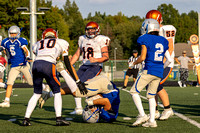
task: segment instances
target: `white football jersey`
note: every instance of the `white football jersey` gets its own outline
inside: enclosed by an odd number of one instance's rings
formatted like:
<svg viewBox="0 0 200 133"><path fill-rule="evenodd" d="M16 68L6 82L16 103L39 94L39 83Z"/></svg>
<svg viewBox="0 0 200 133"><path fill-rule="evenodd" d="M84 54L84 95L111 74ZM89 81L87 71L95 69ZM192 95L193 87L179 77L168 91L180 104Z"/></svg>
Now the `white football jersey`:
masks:
<svg viewBox="0 0 200 133"><path fill-rule="evenodd" d="M165 37L167 39L168 39L172 38L173 42L173 44L171 45L169 43L169 50L171 46L172 47L174 48L172 49L176 48L174 46L175 41L176 29L173 25L162 25L164 26L160 27L160 30L159 35ZM173 68L174 64L174 59L175 55L174 50L171 55L172 62L167 66Z"/></svg>
<svg viewBox="0 0 200 133"><path fill-rule="evenodd" d="M68 51L69 43L66 41L62 39L48 38L50 39L46 39L38 41L33 47L33 51L36 55L35 61L36 60L44 60L49 62L56 63L56 58L60 56L62 53L64 57L65 56L68 55Z"/></svg>
<svg viewBox="0 0 200 133"><path fill-rule="evenodd" d="M85 36L87 35L83 35L79 37L78 44L82 52L83 62L83 64L88 65L101 65L102 67L102 63L90 63L89 58L92 57L96 58L100 58L102 57L101 48L108 46L110 41L110 38L106 36L100 35L99 35L94 38L90 39Z"/></svg>

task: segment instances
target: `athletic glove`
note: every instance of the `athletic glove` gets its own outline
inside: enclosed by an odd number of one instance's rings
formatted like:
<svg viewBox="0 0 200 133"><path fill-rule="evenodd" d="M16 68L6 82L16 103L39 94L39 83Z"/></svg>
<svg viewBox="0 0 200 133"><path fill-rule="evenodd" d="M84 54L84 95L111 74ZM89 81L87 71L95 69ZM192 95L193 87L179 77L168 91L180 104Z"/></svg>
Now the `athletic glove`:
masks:
<svg viewBox="0 0 200 133"><path fill-rule="evenodd" d="M80 93L84 95L88 93L88 91L86 87L84 86L87 85L79 80L77 80L76 83L80 91Z"/></svg>

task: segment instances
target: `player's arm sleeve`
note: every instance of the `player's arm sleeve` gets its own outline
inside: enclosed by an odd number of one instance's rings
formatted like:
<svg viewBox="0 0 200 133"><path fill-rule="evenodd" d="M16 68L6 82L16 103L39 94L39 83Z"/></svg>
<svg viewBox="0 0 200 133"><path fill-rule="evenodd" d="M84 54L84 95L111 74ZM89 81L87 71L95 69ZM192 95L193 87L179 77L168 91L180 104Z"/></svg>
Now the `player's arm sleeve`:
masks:
<svg viewBox="0 0 200 133"><path fill-rule="evenodd" d="M168 66L173 60L172 57L173 59L173 53L171 56L168 50L165 52L165 56L167 60L166 61L164 64L164 68Z"/></svg>
<svg viewBox="0 0 200 133"><path fill-rule="evenodd" d="M74 80L77 81L79 79L74 68L71 64L68 56L68 51L69 43L67 41L63 40L62 41L61 39L62 43L60 43L60 45L62 48L62 54L63 52L62 56L64 57L64 62L67 69Z"/></svg>
<svg viewBox="0 0 200 133"><path fill-rule="evenodd" d="M67 54L66 56L65 54L64 58L64 62L67 69L74 80L77 81L79 79L77 75L75 70L73 69L69 59Z"/></svg>

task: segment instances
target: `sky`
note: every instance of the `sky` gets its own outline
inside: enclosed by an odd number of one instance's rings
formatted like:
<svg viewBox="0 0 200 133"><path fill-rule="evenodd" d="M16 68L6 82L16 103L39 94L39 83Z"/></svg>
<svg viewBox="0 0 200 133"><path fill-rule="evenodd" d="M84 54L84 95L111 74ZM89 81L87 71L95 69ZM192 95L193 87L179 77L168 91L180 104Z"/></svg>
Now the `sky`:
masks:
<svg viewBox="0 0 200 133"><path fill-rule="evenodd" d="M86 18L91 11L93 17L95 15L95 11L100 11L101 14L106 13L106 15L117 15L119 11L120 12L126 16L128 17L135 16L140 16L141 18L145 16L148 11L153 9L157 9L158 6L162 4L172 4L174 8L178 10L180 14L183 13L188 13L192 10L199 12L200 12L200 0L70 0L71 2L75 1L75 2L79 8L79 10L84 18ZM52 0L53 6L57 5L59 8L63 8L64 3L65 5L66 0Z"/></svg>

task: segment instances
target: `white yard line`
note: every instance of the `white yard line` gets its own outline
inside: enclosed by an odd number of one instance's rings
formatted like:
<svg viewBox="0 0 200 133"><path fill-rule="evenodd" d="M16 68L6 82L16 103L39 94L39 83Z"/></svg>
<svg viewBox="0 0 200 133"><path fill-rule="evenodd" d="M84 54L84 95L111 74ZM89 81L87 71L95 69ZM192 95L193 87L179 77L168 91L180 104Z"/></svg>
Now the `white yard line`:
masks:
<svg viewBox="0 0 200 133"><path fill-rule="evenodd" d="M0 91L0 93L5 93L6 91L7 90L3 91Z"/></svg>
<svg viewBox="0 0 200 133"><path fill-rule="evenodd" d="M0 91L0 95L2 93L6 93L6 90L2 91ZM11 89L14 90L16 89Z"/></svg>
<svg viewBox="0 0 200 133"><path fill-rule="evenodd" d="M200 128L200 123L196 122L196 121L189 118L182 114L175 111L173 110L173 111L175 115L184 120L197 127ZM164 108L163 104L158 103L158 104L160 107ZM141 95L139 96L144 99L147 100L147 98ZM125 91L129 93L129 91L128 90L123 90L123 91ZM122 89L121 89L122 90Z"/></svg>

